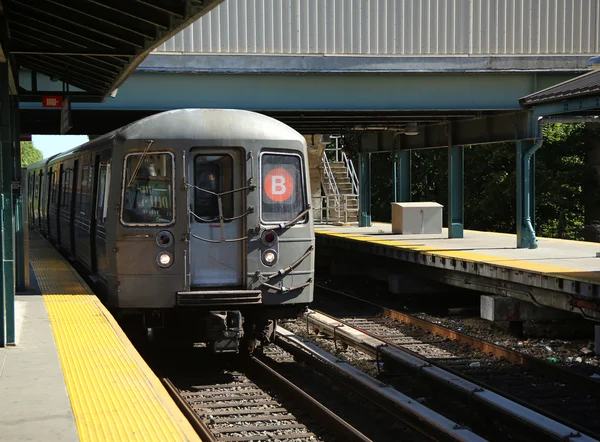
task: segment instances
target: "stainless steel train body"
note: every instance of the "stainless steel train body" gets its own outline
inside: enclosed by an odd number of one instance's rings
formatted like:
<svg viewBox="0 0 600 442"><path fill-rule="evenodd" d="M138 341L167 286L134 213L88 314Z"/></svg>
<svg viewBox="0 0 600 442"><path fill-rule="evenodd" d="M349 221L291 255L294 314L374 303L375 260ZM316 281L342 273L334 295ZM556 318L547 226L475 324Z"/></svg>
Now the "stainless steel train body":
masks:
<svg viewBox="0 0 600 442"><path fill-rule="evenodd" d="M211 109L184 109L160 113L135 122L64 153L28 166L28 207L31 226L39 230L76 263L105 294L107 306L120 315L130 313L143 318L145 328L178 326L192 339L210 343L216 351L236 350L241 337L269 339L273 333L273 319L295 316L313 300L314 238L312 214L308 204L309 182L306 143L299 133L275 119L248 111Z"/></svg>

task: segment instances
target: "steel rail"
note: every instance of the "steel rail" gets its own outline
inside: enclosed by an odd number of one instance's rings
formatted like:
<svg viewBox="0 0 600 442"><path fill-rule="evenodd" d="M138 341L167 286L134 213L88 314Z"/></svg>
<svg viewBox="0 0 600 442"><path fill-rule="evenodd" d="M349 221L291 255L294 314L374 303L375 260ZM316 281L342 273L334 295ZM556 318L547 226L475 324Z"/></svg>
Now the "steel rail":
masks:
<svg viewBox="0 0 600 442"><path fill-rule="evenodd" d="M385 357L426 376L445 386L451 387L470 398L494 410L499 411L516 421L520 422L540 433L555 440L577 442L591 442L596 440L570 427L496 393L457 374L443 368L421 356L387 341L381 339L328 315L309 309L306 315L306 320L317 328L362 351L378 358Z"/></svg>
<svg viewBox="0 0 600 442"><path fill-rule="evenodd" d="M309 341L304 339L277 325L277 334L276 343L288 352L310 364L317 365L319 370L323 370L335 375L355 391L389 413L397 417L420 432L433 440L442 440L446 439L467 442L480 442L485 440L468 429L463 427L396 390L389 385L385 385L346 362L328 353Z"/></svg>
<svg viewBox="0 0 600 442"><path fill-rule="evenodd" d="M340 436L342 440L352 441L371 442L371 440L347 422L328 409L307 393L302 390L259 359L250 356L247 366L253 373L261 377L267 382L277 384L278 388L283 390L305 409L310 410L311 417L318 419L321 424L327 427Z"/></svg>
<svg viewBox="0 0 600 442"><path fill-rule="evenodd" d="M596 394L600 394L600 382L591 380L587 377L528 355L523 354L511 349L497 345L475 337L448 328L380 305L353 295L352 295L317 284L315 284L315 288L333 293L337 295L356 300L374 307L378 308L384 316L419 327L434 334L469 345L471 347L493 355L498 358L503 358L511 362L517 363L525 367L538 370L544 373L560 373L560 376L570 381L594 390Z"/></svg>
<svg viewBox="0 0 600 442"><path fill-rule="evenodd" d="M328 428L343 440L354 442L373 442L369 438L316 400L256 357L250 356L244 363L244 368L270 385L275 385L292 399L306 410L310 411L311 418L318 420L320 424ZM203 441L215 442L219 440L197 414L169 379L163 377L162 381L170 395Z"/></svg>
<svg viewBox="0 0 600 442"><path fill-rule="evenodd" d="M182 396L179 391L168 378L162 378L161 380L168 392L189 422L200 437L203 442L217 442L217 440L212 433Z"/></svg>

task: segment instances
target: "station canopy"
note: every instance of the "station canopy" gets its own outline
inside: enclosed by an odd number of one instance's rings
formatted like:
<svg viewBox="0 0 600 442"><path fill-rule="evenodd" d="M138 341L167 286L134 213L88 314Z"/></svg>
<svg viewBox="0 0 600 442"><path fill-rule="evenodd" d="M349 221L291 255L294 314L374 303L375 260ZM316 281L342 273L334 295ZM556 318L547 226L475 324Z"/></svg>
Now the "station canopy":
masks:
<svg viewBox="0 0 600 442"><path fill-rule="evenodd" d="M68 84L78 90L69 93L72 102L102 102L121 85L152 50L192 23L224 0L0 0L3 18L0 40L1 44L0 62L9 62L11 74L9 81L12 93L18 94L21 101L39 101L45 92L37 89L35 75L32 75L31 87L26 89L18 85L18 74L20 69L38 73Z"/></svg>

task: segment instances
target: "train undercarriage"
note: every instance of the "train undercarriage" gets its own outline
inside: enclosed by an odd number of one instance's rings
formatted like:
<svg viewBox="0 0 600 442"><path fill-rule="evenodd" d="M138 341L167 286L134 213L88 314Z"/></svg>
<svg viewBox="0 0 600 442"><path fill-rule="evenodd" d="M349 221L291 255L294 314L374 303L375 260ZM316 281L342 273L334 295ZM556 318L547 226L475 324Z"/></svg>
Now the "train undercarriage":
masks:
<svg viewBox="0 0 600 442"><path fill-rule="evenodd" d="M274 341L277 320L297 317L308 308L306 304L286 306L250 308L243 306L237 309L232 306L214 307L198 309L181 308L167 309L125 309L114 312L122 326L138 338L151 342L162 340L200 347L205 346L213 353L219 354L234 353L251 353L258 348Z"/></svg>

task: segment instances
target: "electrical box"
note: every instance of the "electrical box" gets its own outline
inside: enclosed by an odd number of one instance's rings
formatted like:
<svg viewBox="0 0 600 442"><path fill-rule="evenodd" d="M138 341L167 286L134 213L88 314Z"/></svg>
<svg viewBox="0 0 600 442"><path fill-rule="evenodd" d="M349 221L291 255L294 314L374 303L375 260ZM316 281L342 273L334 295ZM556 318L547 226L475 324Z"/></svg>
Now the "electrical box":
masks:
<svg viewBox="0 0 600 442"><path fill-rule="evenodd" d="M441 204L433 202L402 202L398 203L392 203L392 232L404 234L442 234L442 211L443 207Z"/></svg>

